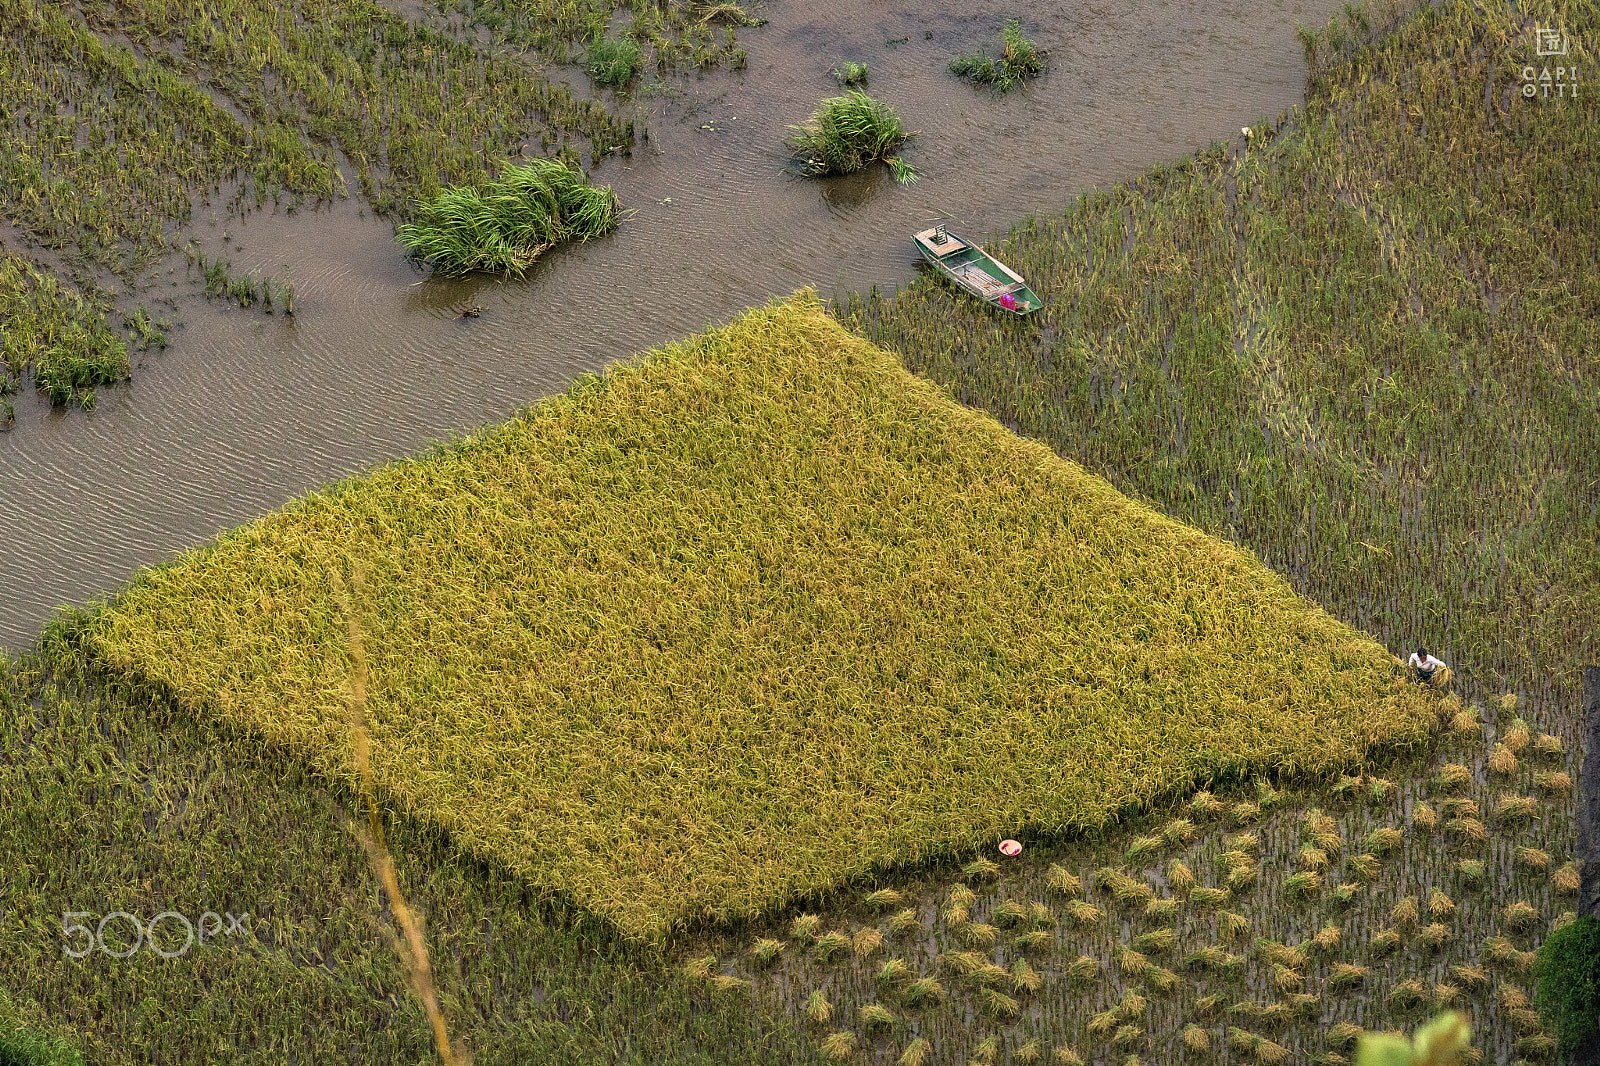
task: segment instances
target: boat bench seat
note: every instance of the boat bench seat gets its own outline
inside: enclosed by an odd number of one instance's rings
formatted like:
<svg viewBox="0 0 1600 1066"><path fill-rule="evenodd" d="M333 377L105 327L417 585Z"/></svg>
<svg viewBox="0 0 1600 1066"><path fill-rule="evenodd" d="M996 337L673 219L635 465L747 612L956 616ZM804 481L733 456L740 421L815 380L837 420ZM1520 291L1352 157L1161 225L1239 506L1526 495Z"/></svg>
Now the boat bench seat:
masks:
<svg viewBox="0 0 1600 1066"><path fill-rule="evenodd" d="M1013 282L1004 283L994 278L978 264L969 264L959 272L972 284L979 288L986 294L992 296L997 296L1017 291L1024 287L1022 283Z"/></svg>
<svg viewBox="0 0 1600 1066"><path fill-rule="evenodd" d="M918 238L934 255L943 256L967 247L965 243L956 238L952 237L943 242L936 242L934 233L930 232L925 235L919 233Z"/></svg>

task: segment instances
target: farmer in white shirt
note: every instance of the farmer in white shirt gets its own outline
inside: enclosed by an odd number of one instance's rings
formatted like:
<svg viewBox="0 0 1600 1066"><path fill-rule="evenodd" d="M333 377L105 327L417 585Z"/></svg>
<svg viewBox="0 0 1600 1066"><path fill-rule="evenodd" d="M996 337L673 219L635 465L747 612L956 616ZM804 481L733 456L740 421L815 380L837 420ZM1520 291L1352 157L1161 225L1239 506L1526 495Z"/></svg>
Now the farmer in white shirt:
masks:
<svg viewBox="0 0 1600 1066"><path fill-rule="evenodd" d="M1437 671L1444 668L1446 664L1429 654L1425 648L1420 647L1409 657L1409 665L1415 669L1418 681L1429 684Z"/></svg>

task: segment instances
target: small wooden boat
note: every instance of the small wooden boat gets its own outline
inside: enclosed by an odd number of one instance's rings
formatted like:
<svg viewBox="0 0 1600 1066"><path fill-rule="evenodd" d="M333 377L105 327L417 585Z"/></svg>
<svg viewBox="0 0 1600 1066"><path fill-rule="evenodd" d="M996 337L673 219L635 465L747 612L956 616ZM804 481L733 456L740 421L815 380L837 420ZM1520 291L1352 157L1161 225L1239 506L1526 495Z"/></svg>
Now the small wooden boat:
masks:
<svg viewBox="0 0 1600 1066"><path fill-rule="evenodd" d="M947 231L943 226L915 233L914 244L925 259L962 288L995 307L1021 316L1041 308L1042 302L1021 277L988 254L979 246Z"/></svg>

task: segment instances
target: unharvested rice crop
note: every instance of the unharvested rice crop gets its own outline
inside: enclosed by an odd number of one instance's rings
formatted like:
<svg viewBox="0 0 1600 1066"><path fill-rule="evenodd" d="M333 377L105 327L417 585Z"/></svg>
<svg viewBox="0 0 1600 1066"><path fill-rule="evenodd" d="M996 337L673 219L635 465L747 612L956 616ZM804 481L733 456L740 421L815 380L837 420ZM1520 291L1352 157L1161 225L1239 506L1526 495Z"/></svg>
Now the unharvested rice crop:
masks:
<svg viewBox="0 0 1600 1066"><path fill-rule="evenodd" d="M808 293L620 368L462 443L325 489L137 579L112 605L61 621L53 634L192 713L240 727L336 776L350 775L344 627L325 567L367 573L357 604L369 641L373 775L389 801L445 829L465 848L607 917L628 935L655 939L696 920L755 915L792 897L902 863L915 863L1028 826L1057 830L1093 826L1218 770L1322 770L1361 759L1373 746L1419 741L1434 721L1429 699L1400 684L1389 652L1301 600L1250 554L1168 520L906 372L892 356L844 332Z"/></svg>

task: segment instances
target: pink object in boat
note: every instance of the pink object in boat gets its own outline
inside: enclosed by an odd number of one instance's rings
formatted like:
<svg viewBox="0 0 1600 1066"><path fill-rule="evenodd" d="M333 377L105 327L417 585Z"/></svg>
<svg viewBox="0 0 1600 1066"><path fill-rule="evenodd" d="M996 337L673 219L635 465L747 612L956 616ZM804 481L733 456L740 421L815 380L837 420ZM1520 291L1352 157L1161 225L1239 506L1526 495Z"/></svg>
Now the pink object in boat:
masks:
<svg viewBox="0 0 1600 1066"><path fill-rule="evenodd" d="M1017 305L1015 294L1009 293L1003 293L999 299L1000 305L1007 310L1015 310Z"/></svg>
<svg viewBox="0 0 1600 1066"><path fill-rule="evenodd" d="M999 846L999 850L1008 857L1014 857L1022 852L1022 846L1018 841L1011 839L1006 839L1001 842Z"/></svg>

